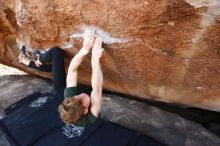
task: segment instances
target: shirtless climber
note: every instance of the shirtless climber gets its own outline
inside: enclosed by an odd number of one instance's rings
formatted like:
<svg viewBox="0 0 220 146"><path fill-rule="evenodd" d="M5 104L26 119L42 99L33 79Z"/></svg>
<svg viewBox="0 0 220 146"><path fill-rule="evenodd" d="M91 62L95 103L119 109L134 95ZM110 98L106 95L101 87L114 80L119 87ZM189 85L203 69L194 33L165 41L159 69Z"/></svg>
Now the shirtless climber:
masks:
<svg viewBox="0 0 220 146"><path fill-rule="evenodd" d="M60 105L58 109L61 118L65 123L70 124L76 124L74 125L85 127L89 125L94 123L98 118L101 110L102 100L102 93L103 77L100 63L100 59L102 55L104 49L102 47L102 38L99 36L95 38L94 30L85 30L84 37L83 46L79 52L75 56L71 61L68 69L67 76L66 76L64 64L64 53L62 49L58 47L51 48L51 49L43 54L37 51L38 58L35 62L27 58L25 53L21 53L17 60L21 63L30 67L36 69L40 71L52 72L53 76L53 84L56 97L64 97L63 101ZM80 88L77 85L77 70L79 66L83 60L84 56L88 54L91 50L92 54L91 62L92 68L92 77L91 81L92 87L92 91L90 97L88 94L81 92ZM44 63L51 62L51 66Z"/></svg>

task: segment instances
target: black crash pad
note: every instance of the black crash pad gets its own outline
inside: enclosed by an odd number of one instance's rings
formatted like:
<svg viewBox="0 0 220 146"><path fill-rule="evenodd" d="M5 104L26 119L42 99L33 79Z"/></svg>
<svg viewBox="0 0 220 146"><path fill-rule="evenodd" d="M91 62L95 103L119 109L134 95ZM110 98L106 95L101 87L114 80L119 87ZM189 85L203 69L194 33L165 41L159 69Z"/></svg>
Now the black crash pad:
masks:
<svg viewBox="0 0 220 146"><path fill-rule="evenodd" d="M4 110L6 115L7 115L20 108L24 105L30 103L32 101L33 101L38 98L41 94L42 93L39 92L35 93L23 98L23 99L11 105Z"/></svg>
<svg viewBox="0 0 220 146"><path fill-rule="evenodd" d="M49 93L43 94L38 93L28 97L14 104L6 109L7 114L0 122L2 126L6 133L10 143L14 146L80 146L78 145L87 146L160 146L164 145L156 141L151 138L119 125L99 119L92 125L86 128L82 127L77 127L73 125L66 125L60 120L59 115L57 110L58 106L62 101L63 99L58 98L53 95Z"/></svg>
<svg viewBox="0 0 220 146"><path fill-rule="evenodd" d="M96 121L93 125L86 128L81 127L77 127L73 125L64 125L64 124L60 127L59 127L52 132L51 133L51 134L46 136L42 139L35 143L34 146L46 146L50 145L57 146L78 146L80 145L88 139L90 139L90 136L94 133L96 132L97 128L101 127L104 122L104 121L100 119L101 120ZM56 142L53 141L56 140Z"/></svg>

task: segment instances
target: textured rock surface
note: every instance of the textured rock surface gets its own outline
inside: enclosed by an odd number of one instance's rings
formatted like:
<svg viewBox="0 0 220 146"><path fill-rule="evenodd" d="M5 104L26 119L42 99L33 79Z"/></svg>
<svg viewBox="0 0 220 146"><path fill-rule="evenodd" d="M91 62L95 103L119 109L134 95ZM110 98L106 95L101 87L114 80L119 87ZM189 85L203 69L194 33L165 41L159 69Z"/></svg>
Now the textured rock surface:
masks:
<svg viewBox="0 0 220 146"><path fill-rule="evenodd" d="M36 48L44 50L53 46L58 45L64 48L67 54L66 63L67 68L70 60L80 47L81 38L83 29L90 27L95 28L104 38L106 50L102 59L105 83L105 89L129 94L150 99L189 105L213 110L220 111L220 8L220 4L219 0L160 0L139 0L135 1L119 0L113 2L109 0L102 1L56 0L51 1L39 0L8 0L6 1L0 0L0 62L10 65L41 76L49 77L51 75L30 70L16 64L14 59L18 54L16 39L17 37L29 48ZM87 57L80 69L80 82L84 84L90 84L90 79L91 69L89 59L91 57Z"/></svg>
<svg viewBox="0 0 220 146"><path fill-rule="evenodd" d="M175 114L167 112L155 107L147 105L147 104L127 99L113 95L105 95L103 102L103 106L101 116L105 119L136 130L162 142L170 146L216 146L220 145L220 138L197 123L190 121L179 116Z"/></svg>

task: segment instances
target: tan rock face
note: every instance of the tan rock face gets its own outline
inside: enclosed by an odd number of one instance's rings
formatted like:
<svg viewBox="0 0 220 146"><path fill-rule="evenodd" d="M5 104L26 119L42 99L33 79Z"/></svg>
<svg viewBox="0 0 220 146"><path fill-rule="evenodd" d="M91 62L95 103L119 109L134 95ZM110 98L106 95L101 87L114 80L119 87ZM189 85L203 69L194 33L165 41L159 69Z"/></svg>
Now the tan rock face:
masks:
<svg viewBox="0 0 220 146"><path fill-rule="evenodd" d="M17 45L25 44L29 49L34 48L45 50L58 45L64 49L66 53L66 66L67 68L70 60L78 50L82 41L82 34L83 30L90 27L95 29L99 34L103 36L106 50L102 59L102 65L104 76L104 85L105 89L129 94L150 99L182 104L220 111L220 4L219 0L178 0L174 1L162 0L139 0L135 1L119 0L113 2L109 0L104 1L52 0L54 1L36 0L9 0L0 2L0 62L12 66L25 70L27 72L48 77L51 75L28 69L15 63L15 58L18 54ZM80 68L79 79L82 84L90 84L91 72L90 55L84 59L83 65ZM21 39L20 44L15 43L17 38Z"/></svg>

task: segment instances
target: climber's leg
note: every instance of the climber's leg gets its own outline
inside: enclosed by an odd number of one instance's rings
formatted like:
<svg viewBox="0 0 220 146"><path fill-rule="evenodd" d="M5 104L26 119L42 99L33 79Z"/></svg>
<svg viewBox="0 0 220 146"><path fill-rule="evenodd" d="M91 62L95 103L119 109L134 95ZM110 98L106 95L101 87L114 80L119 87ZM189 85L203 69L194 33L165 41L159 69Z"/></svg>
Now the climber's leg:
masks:
<svg viewBox="0 0 220 146"><path fill-rule="evenodd" d="M29 65L27 65L31 68L44 72L51 72L52 70L52 66L50 65L44 64L40 66L36 66L35 61L30 61Z"/></svg>
<svg viewBox="0 0 220 146"><path fill-rule="evenodd" d="M53 47L55 48L52 48L48 51L43 54L40 55L38 61L31 61L27 58L26 58L24 53L21 53L19 57L18 58L18 62L26 65L37 70L42 71L50 72L52 71L53 80L55 93L56 95L58 94L63 96L63 92L66 86L66 76L64 62L64 53L62 49L58 47ZM52 65L47 65L44 63L52 62ZM37 63L38 65L38 66L36 65Z"/></svg>
<svg viewBox="0 0 220 146"><path fill-rule="evenodd" d="M65 89L66 85L66 76L64 62L64 53L62 49L58 47L53 47L48 51L43 54L39 57L39 61L43 63L52 62L52 71L53 77L54 89L57 95L59 93L63 94L63 90Z"/></svg>

